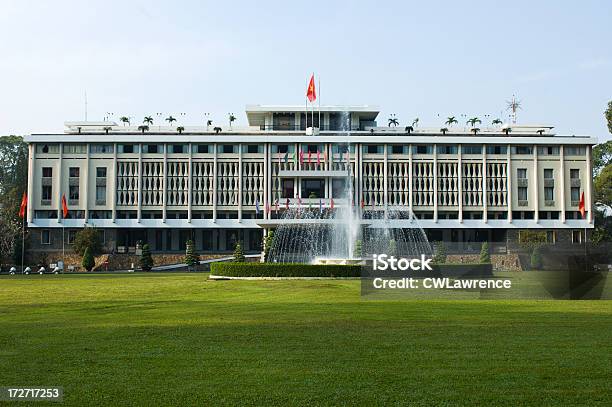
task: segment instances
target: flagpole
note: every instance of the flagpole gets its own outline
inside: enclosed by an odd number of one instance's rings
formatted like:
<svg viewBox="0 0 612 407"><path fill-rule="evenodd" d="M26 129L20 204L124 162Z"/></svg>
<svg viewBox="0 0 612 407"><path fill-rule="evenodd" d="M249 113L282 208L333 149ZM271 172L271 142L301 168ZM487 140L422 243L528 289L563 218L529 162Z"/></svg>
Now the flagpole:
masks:
<svg viewBox="0 0 612 407"><path fill-rule="evenodd" d="M321 130L321 113L320 109L321 105L320 92L320 77L318 77L318 113L319 127Z"/></svg>
<svg viewBox="0 0 612 407"><path fill-rule="evenodd" d="M312 120L313 136L314 134L314 103L315 102L311 101ZM312 75L314 79L314 73L314 72L312 72ZM313 81L313 86L314 84L314 80ZM316 90L314 91L316 92ZM316 93L314 94L316 95Z"/></svg>
<svg viewBox="0 0 612 407"><path fill-rule="evenodd" d="M25 229L25 225L26 217L22 218L22 240L21 244L22 248L21 257L21 270L23 273L24 267L24 253Z"/></svg>

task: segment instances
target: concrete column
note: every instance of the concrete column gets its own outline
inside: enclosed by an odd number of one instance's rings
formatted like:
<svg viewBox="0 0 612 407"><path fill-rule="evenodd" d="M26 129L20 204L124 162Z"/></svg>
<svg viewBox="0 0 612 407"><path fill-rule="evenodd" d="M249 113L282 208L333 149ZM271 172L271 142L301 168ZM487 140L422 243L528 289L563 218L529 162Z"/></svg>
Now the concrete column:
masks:
<svg viewBox="0 0 612 407"><path fill-rule="evenodd" d="M537 145L533 145L533 169L534 181L533 183L534 187L533 191L534 197L534 209L535 207L534 216L534 220L537 224L539 221L539 178L537 149Z"/></svg>
<svg viewBox="0 0 612 407"><path fill-rule="evenodd" d="M566 201L565 197L566 195L565 191L566 185L565 181L564 146L560 144L559 158L560 156L560 192L561 212L560 219L562 223L566 223Z"/></svg>
<svg viewBox="0 0 612 407"><path fill-rule="evenodd" d="M488 202L487 197L488 199L487 180L487 169L486 150L486 146L484 143L482 146L483 151L482 152L482 195L483 203L482 201L483 207L483 222L486 224L488 221Z"/></svg>
<svg viewBox="0 0 612 407"><path fill-rule="evenodd" d="M63 175L63 145L61 142L59 145L59 153L58 174L57 183L58 187L57 204L57 208L58 213L57 222L61 223L62 216L60 216L61 209L61 199L64 192L64 182L65 178Z"/></svg>
<svg viewBox="0 0 612 407"><path fill-rule="evenodd" d="M460 143L458 146L458 172L457 176L458 184L458 219L459 223L463 223L463 186L462 163L462 146Z"/></svg>
<svg viewBox="0 0 612 407"><path fill-rule="evenodd" d="M165 223L167 219L167 196L168 190L167 175L167 146L164 146L163 157L163 165L162 169L163 173L162 182L162 222Z"/></svg>
<svg viewBox="0 0 612 407"><path fill-rule="evenodd" d="M269 143L264 143L264 154L263 169L264 173L263 178L263 185L264 207L264 219L270 219L269 213L266 212L266 207L269 206L272 210L271 198L269 184L270 186L269 177L270 172L268 168L272 166L269 151ZM264 231L264 237L265 235L265 229Z"/></svg>
<svg viewBox="0 0 612 407"><path fill-rule="evenodd" d="M437 195L438 189L437 180L438 182L437 169L437 145L433 143L433 186L434 190L433 194L434 196L434 210L433 219L436 224L438 221L438 199Z"/></svg>
<svg viewBox="0 0 612 407"><path fill-rule="evenodd" d="M384 151L384 155L383 178L383 191L384 201L383 199L384 207L384 218L387 219L388 201L388 153L387 144L383 144Z"/></svg>
<svg viewBox="0 0 612 407"><path fill-rule="evenodd" d="M592 146L586 146L587 152L586 170L587 176L586 184L585 205L585 209L588 210L587 219L589 224L593 224L593 203L592 198L593 182L592 159ZM586 235L585 240L586 242Z"/></svg>
<svg viewBox="0 0 612 407"><path fill-rule="evenodd" d="M113 169L110 173L111 175L108 179L110 186L110 190L112 194L111 205L111 210L112 222L116 224L116 212L117 190L116 184L117 176L117 150L118 146L117 143L114 143L113 148Z"/></svg>
<svg viewBox="0 0 612 407"><path fill-rule="evenodd" d="M243 187L242 164L242 144L238 144L238 154L239 158L238 165L238 223L241 223L242 219L242 193Z"/></svg>
<svg viewBox="0 0 612 407"><path fill-rule="evenodd" d="M189 143L188 146L189 151L188 162L188 178L187 182L188 186L188 223L191 223L192 217L192 187L193 183L192 178L192 143Z"/></svg>
<svg viewBox="0 0 612 407"><path fill-rule="evenodd" d="M89 176L90 170L89 172L90 162L90 144L86 142L86 157L83 177L84 181L83 185L84 187L84 202L83 200L84 208L84 223L87 224L89 217L89 193L90 187ZM94 193L95 191L95 187L96 183L94 180Z"/></svg>
<svg viewBox="0 0 612 407"><path fill-rule="evenodd" d="M413 213L413 161L412 148L412 144L410 144L409 147L409 178L408 182L409 186L409 208L411 213Z"/></svg>
<svg viewBox="0 0 612 407"><path fill-rule="evenodd" d="M137 199L137 221L139 224L141 220L142 202L142 144L139 144L138 167L138 181L137 186L138 190ZM165 145L164 147L164 156L165 154ZM164 172L165 174L165 167Z"/></svg>
<svg viewBox="0 0 612 407"><path fill-rule="evenodd" d="M214 149L213 166L213 210L212 219L213 223L216 223L217 217L217 200L218 170L217 155L218 157L218 144L216 143L212 145Z"/></svg>
<svg viewBox="0 0 612 407"><path fill-rule="evenodd" d="M507 200L507 212L508 223L512 223L512 212L513 186L511 181L512 177L513 171L511 164L511 147L509 144L507 147L507 167L506 178Z"/></svg>
<svg viewBox="0 0 612 407"><path fill-rule="evenodd" d="M34 212L33 207L34 185L35 163L36 153L35 144L29 144L28 147L29 152L28 169L27 199L27 215L26 222L29 223L33 221L34 215L33 217Z"/></svg>

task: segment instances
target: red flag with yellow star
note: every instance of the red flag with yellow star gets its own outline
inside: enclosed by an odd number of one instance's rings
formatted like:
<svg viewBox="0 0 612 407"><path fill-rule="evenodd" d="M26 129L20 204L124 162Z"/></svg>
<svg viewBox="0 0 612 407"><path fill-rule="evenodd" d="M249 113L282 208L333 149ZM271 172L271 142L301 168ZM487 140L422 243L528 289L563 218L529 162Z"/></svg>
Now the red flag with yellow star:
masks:
<svg viewBox="0 0 612 407"><path fill-rule="evenodd" d="M314 78L314 74L312 74L309 83L307 90L307 94L306 95L308 99L311 103L315 101L316 99L316 94Z"/></svg>

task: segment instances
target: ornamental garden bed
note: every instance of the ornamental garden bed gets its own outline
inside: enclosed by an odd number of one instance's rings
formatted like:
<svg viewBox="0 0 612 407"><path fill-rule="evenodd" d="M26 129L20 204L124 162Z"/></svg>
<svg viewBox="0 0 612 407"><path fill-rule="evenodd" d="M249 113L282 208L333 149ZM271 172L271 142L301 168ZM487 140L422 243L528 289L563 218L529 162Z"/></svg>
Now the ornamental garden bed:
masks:
<svg viewBox="0 0 612 407"><path fill-rule="evenodd" d="M211 274L216 276L235 277L335 277L360 277L361 273L361 266L357 265L323 265L292 263L213 263L211 266Z"/></svg>

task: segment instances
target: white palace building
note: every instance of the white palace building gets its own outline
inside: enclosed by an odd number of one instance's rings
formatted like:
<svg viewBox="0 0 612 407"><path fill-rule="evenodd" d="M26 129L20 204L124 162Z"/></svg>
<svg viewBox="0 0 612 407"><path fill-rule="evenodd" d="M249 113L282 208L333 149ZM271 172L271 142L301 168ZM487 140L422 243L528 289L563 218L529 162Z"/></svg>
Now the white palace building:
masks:
<svg viewBox="0 0 612 407"><path fill-rule="evenodd" d="M280 223L286 206L330 211L332 206L354 205L364 219L389 207L411 209L431 240L443 240L465 250L473 242L489 241L503 250L520 238L520 230L531 229L546 231L549 241L583 241L585 230L593 227L591 150L596 141L595 137L555 134L551 126L510 124L494 126L484 123L476 129L462 123L434 128L377 126L377 106L322 106L314 116L303 106L275 106L247 105L248 127L211 126L125 126L110 122L66 122L64 134L29 134L29 160L27 216L31 250L52 251L62 249L62 235L68 248L78 230L91 225L102 231L108 251L131 252L138 241L148 243L154 252L183 251L187 240L193 238L199 253L230 252L237 240L250 252L260 251L264 229ZM354 197L349 201L343 194L347 177L349 161ZM584 191L586 214L584 220L579 212L579 202ZM62 220L61 196L65 196L69 215Z"/></svg>

